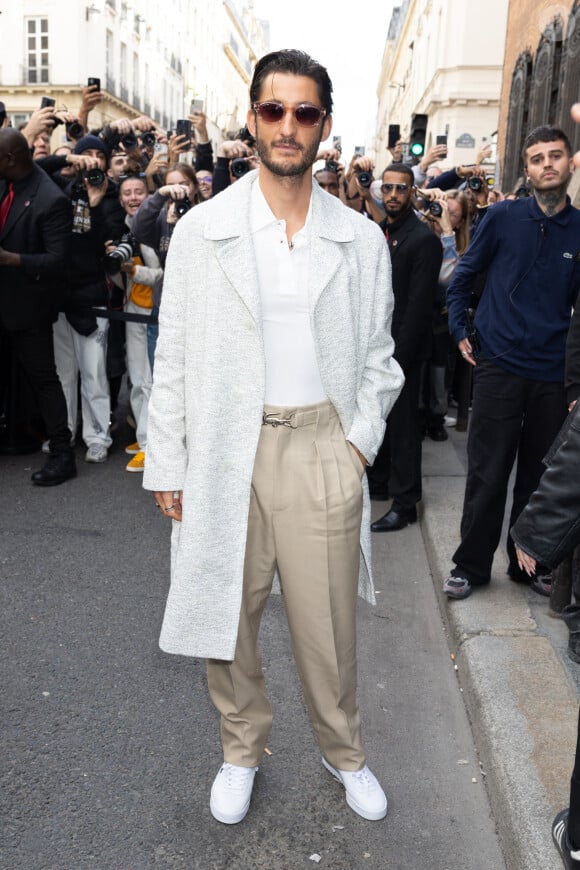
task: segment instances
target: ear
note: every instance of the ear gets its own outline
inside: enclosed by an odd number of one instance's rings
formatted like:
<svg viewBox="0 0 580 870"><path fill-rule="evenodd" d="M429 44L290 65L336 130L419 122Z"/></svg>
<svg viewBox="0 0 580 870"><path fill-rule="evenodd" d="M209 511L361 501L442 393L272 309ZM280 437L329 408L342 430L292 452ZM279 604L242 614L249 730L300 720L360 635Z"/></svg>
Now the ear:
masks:
<svg viewBox="0 0 580 870"><path fill-rule="evenodd" d="M321 139L320 141L322 142L329 138L332 128L333 124L333 120L332 115L327 115L329 116L325 116L322 127Z"/></svg>
<svg viewBox="0 0 580 870"><path fill-rule="evenodd" d="M250 108L247 113L246 120L247 125L248 129L253 137L256 138L256 116L254 110Z"/></svg>

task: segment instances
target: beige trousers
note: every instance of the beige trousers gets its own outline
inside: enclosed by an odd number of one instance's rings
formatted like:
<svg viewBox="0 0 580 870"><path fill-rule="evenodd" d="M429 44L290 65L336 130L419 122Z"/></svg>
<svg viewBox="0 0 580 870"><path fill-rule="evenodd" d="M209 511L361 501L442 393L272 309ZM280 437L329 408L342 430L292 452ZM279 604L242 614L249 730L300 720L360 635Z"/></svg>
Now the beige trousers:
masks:
<svg viewBox="0 0 580 870"><path fill-rule="evenodd" d="M272 586L276 565L279 573L294 654L312 724L321 750L331 765L343 770L359 770L364 764L356 691L357 677L355 621L360 552L360 530L362 510L362 464L352 446L346 440L337 415L330 401L300 409L265 407L265 415L289 419L289 425L263 425L254 465L244 570L244 585L235 657L233 661L208 660L207 668L210 696L221 715L221 734L225 761L242 766L259 765L272 724L272 709L266 696L258 640L261 617Z"/></svg>

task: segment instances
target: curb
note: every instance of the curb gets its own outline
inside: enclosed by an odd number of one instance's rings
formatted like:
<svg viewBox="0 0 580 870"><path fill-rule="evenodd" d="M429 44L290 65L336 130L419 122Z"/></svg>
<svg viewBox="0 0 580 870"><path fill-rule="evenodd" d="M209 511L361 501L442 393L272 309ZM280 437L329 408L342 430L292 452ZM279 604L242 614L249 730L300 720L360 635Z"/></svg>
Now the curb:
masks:
<svg viewBox="0 0 580 870"><path fill-rule="evenodd" d="M507 562L498 549L490 587L474 593L467 601L449 601L440 590L452 564L451 557L458 543L465 482L465 475L451 441L438 446L437 462L426 444L427 466L433 466L434 475L424 473L421 529L442 618L447 627L457 669L502 848L509 870L561 870L562 863L552 843L551 826L554 815L569 802L569 785L576 745L578 702L573 686L549 640L540 634L528 604L528 588L511 582L506 575Z"/></svg>

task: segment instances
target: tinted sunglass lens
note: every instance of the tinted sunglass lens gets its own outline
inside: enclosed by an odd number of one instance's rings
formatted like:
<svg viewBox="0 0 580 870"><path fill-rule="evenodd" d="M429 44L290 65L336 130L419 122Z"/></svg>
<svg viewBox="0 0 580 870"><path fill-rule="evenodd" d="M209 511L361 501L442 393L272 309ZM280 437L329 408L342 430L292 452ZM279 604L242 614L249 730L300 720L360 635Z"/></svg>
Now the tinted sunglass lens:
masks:
<svg viewBox="0 0 580 870"><path fill-rule="evenodd" d="M267 123L277 123L282 120L284 113L284 108L281 103L267 102L258 106L257 111L262 120Z"/></svg>
<svg viewBox="0 0 580 870"><path fill-rule="evenodd" d="M301 105L296 108L295 113L296 119L298 123L304 126L315 126L319 123L321 116L321 110L314 106L305 105Z"/></svg>

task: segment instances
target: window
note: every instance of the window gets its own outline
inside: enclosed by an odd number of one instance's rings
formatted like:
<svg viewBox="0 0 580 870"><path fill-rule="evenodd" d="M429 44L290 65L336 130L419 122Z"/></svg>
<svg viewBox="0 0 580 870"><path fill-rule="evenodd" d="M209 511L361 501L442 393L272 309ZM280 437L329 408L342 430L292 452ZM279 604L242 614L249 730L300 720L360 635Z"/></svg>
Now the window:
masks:
<svg viewBox="0 0 580 870"><path fill-rule="evenodd" d="M27 84L36 84L49 83L49 67L48 18L35 17L26 19L26 58Z"/></svg>

